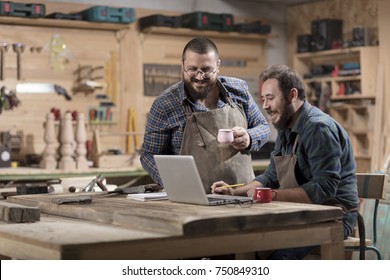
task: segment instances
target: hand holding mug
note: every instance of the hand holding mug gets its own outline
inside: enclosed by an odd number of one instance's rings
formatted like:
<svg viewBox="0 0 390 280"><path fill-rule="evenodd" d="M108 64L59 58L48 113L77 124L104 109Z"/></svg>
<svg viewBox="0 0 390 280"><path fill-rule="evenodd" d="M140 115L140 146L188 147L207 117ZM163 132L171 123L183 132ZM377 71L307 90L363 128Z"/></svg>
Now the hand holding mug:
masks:
<svg viewBox="0 0 390 280"><path fill-rule="evenodd" d="M224 144L229 144L233 142L234 141L234 137L233 130L231 129L219 129L218 132L217 139L219 143Z"/></svg>
<svg viewBox="0 0 390 280"><path fill-rule="evenodd" d="M234 127L232 128L234 136L234 141L231 143L234 148L238 150L245 150L250 144L250 137L248 133L245 128L241 127Z"/></svg>
<svg viewBox="0 0 390 280"><path fill-rule="evenodd" d="M277 195L277 191L273 189L269 188L256 188L253 196L253 200L256 202L264 203L268 203L272 201L273 200L272 195L273 197L273 193L275 193L275 195L274 199L276 199Z"/></svg>

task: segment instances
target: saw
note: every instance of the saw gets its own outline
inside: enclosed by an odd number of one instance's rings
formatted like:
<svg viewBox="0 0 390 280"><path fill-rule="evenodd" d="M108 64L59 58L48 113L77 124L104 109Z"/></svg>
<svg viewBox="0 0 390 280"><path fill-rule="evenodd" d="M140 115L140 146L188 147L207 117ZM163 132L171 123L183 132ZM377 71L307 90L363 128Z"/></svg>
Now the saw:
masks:
<svg viewBox="0 0 390 280"><path fill-rule="evenodd" d="M18 83L16 86L16 92L17 94L22 93L32 94L43 93L56 93L65 97L66 100L70 101L72 98L64 88L58 85L49 83Z"/></svg>

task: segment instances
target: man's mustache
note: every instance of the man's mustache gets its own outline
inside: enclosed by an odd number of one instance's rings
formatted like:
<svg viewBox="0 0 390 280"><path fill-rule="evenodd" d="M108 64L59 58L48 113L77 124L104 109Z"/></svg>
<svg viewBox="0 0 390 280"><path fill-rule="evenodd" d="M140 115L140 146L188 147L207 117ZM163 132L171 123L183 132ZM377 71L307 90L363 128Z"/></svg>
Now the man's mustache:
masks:
<svg viewBox="0 0 390 280"><path fill-rule="evenodd" d="M199 80L195 78L191 78L191 80L190 78L191 82L204 83L208 82L209 80L210 82L210 78L205 78L201 80Z"/></svg>

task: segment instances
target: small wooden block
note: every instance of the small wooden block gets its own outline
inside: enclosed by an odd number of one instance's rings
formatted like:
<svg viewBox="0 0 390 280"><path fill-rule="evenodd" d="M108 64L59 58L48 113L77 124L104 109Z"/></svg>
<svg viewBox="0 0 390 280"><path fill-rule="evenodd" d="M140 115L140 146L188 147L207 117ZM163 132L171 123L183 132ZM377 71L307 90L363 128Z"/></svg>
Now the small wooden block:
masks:
<svg viewBox="0 0 390 280"><path fill-rule="evenodd" d="M40 220L40 209L37 207L32 207L15 204L4 201L0 201L0 218L2 221L18 223L26 223L38 221Z"/></svg>

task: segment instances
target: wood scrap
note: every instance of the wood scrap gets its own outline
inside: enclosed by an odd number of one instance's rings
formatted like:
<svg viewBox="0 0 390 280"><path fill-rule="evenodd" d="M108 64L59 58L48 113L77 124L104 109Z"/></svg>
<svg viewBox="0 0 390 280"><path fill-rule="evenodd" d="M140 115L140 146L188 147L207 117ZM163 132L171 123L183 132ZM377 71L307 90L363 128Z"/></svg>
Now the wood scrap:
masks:
<svg viewBox="0 0 390 280"><path fill-rule="evenodd" d="M38 221L40 220L40 209L37 207L25 206L17 204L10 203L5 201L0 201L0 218L1 220L6 222L21 223L26 223Z"/></svg>

